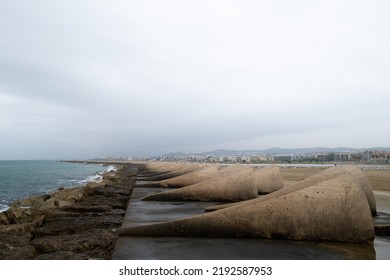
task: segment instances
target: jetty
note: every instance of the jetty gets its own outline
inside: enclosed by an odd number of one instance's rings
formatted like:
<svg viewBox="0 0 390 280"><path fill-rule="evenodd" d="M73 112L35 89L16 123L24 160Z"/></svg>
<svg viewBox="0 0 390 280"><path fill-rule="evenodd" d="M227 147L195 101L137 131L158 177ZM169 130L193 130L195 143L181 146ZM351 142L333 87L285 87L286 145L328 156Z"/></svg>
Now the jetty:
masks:
<svg viewBox="0 0 390 280"><path fill-rule="evenodd" d="M369 181L360 169L352 166L327 168L320 172L301 181L293 183L283 180L279 167L275 165L257 168L247 165L237 165L223 166L216 164L168 163L139 163L137 177L122 225L118 232L119 236L113 254L113 259L342 259L346 258L363 259L375 259L375 251L373 246L376 235L387 236L389 216L377 212L375 198Z"/></svg>

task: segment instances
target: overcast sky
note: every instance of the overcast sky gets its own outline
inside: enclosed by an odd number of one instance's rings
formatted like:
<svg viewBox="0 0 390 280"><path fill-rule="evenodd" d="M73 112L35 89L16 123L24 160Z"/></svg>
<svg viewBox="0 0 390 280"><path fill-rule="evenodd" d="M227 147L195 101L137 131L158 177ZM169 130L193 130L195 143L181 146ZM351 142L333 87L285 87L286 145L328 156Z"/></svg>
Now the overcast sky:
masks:
<svg viewBox="0 0 390 280"><path fill-rule="evenodd" d="M362 1L209 1L160 1L118 1L42 1L0 1L0 159L57 159L88 158L105 156L156 155L177 151L198 152L216 149L263 149L274 147L292 148L325 146L330 147L346 146L351 147L390 146L390 1Z"/></svg>

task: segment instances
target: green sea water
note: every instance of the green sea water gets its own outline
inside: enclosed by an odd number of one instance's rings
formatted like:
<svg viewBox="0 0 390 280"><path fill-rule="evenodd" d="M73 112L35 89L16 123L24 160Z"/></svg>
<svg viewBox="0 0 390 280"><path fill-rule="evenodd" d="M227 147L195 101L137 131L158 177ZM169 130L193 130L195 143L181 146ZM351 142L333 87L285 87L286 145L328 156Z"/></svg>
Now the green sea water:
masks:
<svg viewBox="0 0 390 280"><path fill-rule="evenodd" d="M70 187L83 185L90 181L99 180L103 172L112 167L89 164L69 163L53 161L0 161L0 212L6 210L11 203L19 199L33 195L37 195L46 193L50 191L56 190L61 187L65 188Z"/></svg>

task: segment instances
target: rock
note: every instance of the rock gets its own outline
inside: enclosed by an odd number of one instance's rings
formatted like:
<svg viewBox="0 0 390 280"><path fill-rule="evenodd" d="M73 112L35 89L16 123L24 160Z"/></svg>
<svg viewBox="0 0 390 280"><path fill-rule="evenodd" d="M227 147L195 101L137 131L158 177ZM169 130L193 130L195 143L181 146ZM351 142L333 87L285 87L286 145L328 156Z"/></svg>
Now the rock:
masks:
<svg viewBox="0 0 390 280"><path fill-rule="evenodd" d="M39 254L46 254L42 258L49 259L57 256L52 253L59 252L67 252L68 258L71 259L75 259L68 253L73 252L76 260L80 257L79 253L85 253L83 258L98 258L110 259L110 253L115 245L116 235L110 230L105 230L101 229L99 230L93 229L95 230L90 230L83 233L70 235L48 236L35 238L31 243ZM85 254L86 251L89 254Z"/></svg>
<svg viewBox="0 0 390 280"><path fill-rule="evenodd" d="M39 254L36 258L38 260L85 260L89 259L88 255L85 253L77 253L70 251L55 251L55 252Z"/></svg>
<svg viewBox="0 0 390 280"><path fill-rule="evenodd" d="M107 212L112 210L112 207L106 205L102 205L98 206L92 205L85 206L75 204L77 205L72 205L68 206L60 207L60 210L64 211L75 212L83 213L90 212Z"/></svg>

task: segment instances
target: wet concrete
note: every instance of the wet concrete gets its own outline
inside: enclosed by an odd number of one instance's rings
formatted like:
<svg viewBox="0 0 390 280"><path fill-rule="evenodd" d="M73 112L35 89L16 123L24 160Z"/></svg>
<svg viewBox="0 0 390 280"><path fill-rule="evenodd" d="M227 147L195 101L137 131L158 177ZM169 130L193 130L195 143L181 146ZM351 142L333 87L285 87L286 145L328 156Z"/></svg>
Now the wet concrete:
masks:
<svg viewBox="0 0 390 280"><path fill-rule="evenodd" d="M276 240L255 239L207 238L147 237L127 237L118 239L116 248L113 255L113 259L174 260L258 260L262 259L273 260L335 260L352 259L371 260L376 258L376 254L373 246L365 244L347 244L306 242L300 241Z"/></svg>
<svg viewBox="0 0 390 280"><path fill-rule="evenodd" d="M156 193L168 190L167 189L159 188L144 188L135 186L133 190L132 197L126 212L122 226L123 227L137 226L144 225L189 217L195 215L204 213L204 208L209 206L216 205L216 203L204 202L184 202L150 201L143 201L142 198L151 193Z"/></svg>
<svg viewBox="0 0 390 280"><path fill-rule="evenodd" d="M373 220L375 228L375 234L378 236L390 236L390 215L389 213L381 212L377 212L377 216L373 218Z"/></svg>
<svg viewBox="0 0 390 280"><path fill-rule="evenodd" d="M375 231L376 235L381 236L390 236L390 192L386 191L374 191L374 194L376 202L378 213L377 211L377 216L373 218L374 223L375 227Z"/></svg>
<svg viewBox="0 0 390 280"><path fill-rule="evenodd" d="M374 194L378 211L379 211L390 214L390 191L379 191L373 190Z"/></svg>
<svg viewBox="0 0 390 280"><path fill-rule="evenodd" d="M381 260L390 260L390 236L385 237L381 236L381 237L378 236L375 238L374 245L376 252L376 259Z"/></svg>
<svg viewBox="0 0 390 280"><path fill-rule="evenodd" d="M229 238L151 237L120 237L117 242L111 259L139 259L150 260L155 259L168 260L172 259L185 260L223 259L240 260L251 259L286 260L293 259L297 260L370 259L390 259L390 237L376 237L373 245L365 244L356 244L336 242L320 242L276 240ZM122 226L123 227L137 226L189 217L195 215L204 213L204 208L210 206L218 204L214 202L196 202L142 201L143 197L152 193L168 191L164 188L143 187L139 184L135 184ZM390 220L390 214L380 213L377 218L376 224L385 223Z"/></svg>

